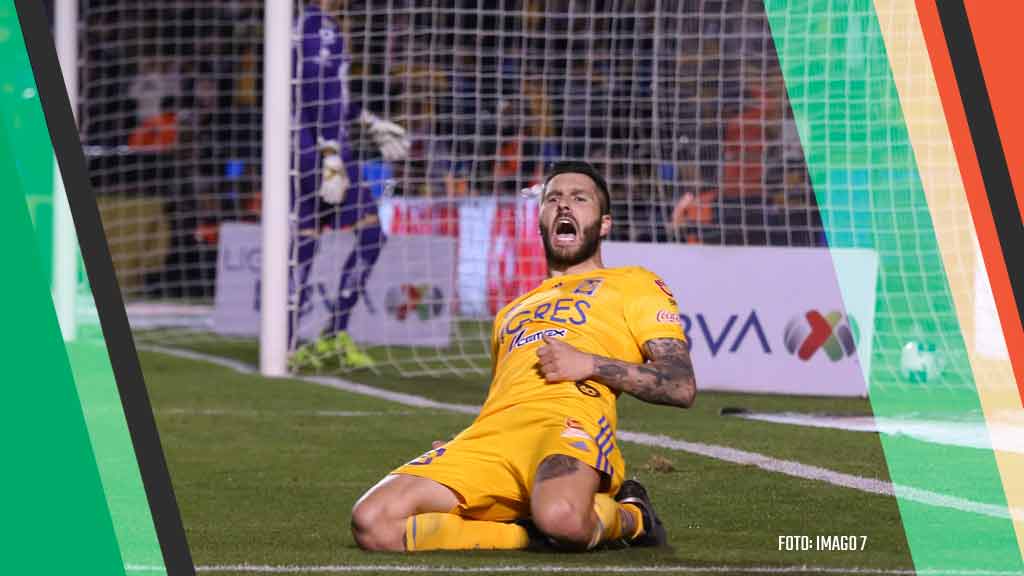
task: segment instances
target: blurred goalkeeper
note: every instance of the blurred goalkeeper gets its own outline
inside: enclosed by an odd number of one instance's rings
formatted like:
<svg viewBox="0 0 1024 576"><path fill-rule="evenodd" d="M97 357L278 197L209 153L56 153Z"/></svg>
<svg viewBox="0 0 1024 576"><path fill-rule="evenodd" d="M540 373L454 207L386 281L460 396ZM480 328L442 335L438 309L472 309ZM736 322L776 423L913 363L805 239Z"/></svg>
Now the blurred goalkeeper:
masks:
<svg viewBox="0 0 1024 576"><path fill-rule="evenodd" d="M350 100L348 81L349 60L338 15L343 8L344 0L315 0L307 3L300 12L297 24L298 37L293 52L293 72L296 77L293 90L296 112L298 178L292 189L292 208L296 216L297 238L292 248L294 261L292 270L293 310L289 317L289 344L296 347L299 318L308 311L312 287L309 277L320 234L326 228L350 230L355 234L355 246L347 258L340 276L336 300L329 302L331 320L318 341L300 347L291 358L294 367L309 365L319 368L325 355L337 353L343 363L351 367L372 366L372 358L358 349L346 330L350 315L365 288L367 278L379 257L385 238L381 227L376 203L370 191L359 183L359 167L349 142L347 124L357 120L370 135L387 162L403 160L409 151L409 141L403 127L378 117Z"/></svg>
<svg viewBox="0 0 1024 576"><path fill-rule="evenodd" d="M535 289L510 303L496 316L492 333L493 379L487 399L473 424L447 443L435 442L434 449L393 471L358 500L352 511L352 530L357 544L364 549L401 551L479 549L519 549L541 545L581 550L608 543L650 546L667 544L667 536L643 486L634 480L625 480L625 464L615 440L617 396L624 392L646 402L689 408L696 395L695 378L675 299L659 277L641 267L603 268L599 245L612 229L607 184L591 165L582 162L557 163L545 180L539 220L550 276Z"/></svg>

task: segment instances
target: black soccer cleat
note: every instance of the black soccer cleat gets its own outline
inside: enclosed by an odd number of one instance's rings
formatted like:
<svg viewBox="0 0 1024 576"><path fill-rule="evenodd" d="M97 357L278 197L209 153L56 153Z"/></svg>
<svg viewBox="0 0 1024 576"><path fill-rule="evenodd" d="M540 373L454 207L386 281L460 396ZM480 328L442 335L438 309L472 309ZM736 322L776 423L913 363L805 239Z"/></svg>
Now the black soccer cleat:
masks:
<svg viewBox="0 0 1024 576"><path fill-rule="evenodd" d="M621 486L615 498L620 503L627 503L635 505L641 510L644 533L629 542L630 546L641 547L662 547L668 545L667 534L665 528L655 512L652 504L645 488L637 480L625 480Z"/></svg>
<svg viewBox="0 0 1024 576"><path fill-rule="evenodd" d="M558 549L554 541L538 529L531 519L520 519L512 522L522 527L526 530L529 542L526 550L536 552L550 552Z"/></svg>

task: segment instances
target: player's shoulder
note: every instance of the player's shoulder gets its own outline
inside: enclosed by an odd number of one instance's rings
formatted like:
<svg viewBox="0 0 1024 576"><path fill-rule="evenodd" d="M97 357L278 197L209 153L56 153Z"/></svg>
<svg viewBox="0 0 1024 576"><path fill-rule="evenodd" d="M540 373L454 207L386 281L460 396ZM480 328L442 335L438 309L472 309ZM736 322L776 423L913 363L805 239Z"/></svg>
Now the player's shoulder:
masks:
<svg viewBox="0 0 1024 576"><path fill-rule="evenodd" d="M614 271L624 277L632 279L645 279L658 278L657 274L645 267L637 265L632 266L625 266L609 269L610 271Z"/></svg>
<svg viewBox="0 0 1024 576"><path fill-rule="evenodd" d="M628 298L643 298L649 296L666 296L671 299L675 298L667 283L656 273L642 266L626 266L617 268L607 269L609 272L607 276L618 292Z"/></svg>
<svg viewBox="0 0 1024 576"><path fill-rule="evenodd" d="M504 305L497 313L495 316L495 321L498 322L512 311L519 307L523 301L531 295L537 289L535 289L523 294Z"/></svg>
<svg viewBox="0 0 1024 576"><path fill-rule="evenodd" d="M318 32L321 30L334 30L340 28L336 20L314 4L307 4L301 9L300 16L303 29L307 32Z"/></svg>
<svg viewBox="0 0 1024 576"><path fill-rule="evenodd" d="M622 267L612 268L606 269L609 279L628 285L648 285L654 287L664 283L661 277L654 272L642 266L624 266Z"/></svg>
<svg viewBox="0 0 1024 576"><path fill-rule="evenodd" d="M298 16L305 22L320 18L324 14L319 7L314 4L309 3L307 4L300 5L298 12Z"/></svg>

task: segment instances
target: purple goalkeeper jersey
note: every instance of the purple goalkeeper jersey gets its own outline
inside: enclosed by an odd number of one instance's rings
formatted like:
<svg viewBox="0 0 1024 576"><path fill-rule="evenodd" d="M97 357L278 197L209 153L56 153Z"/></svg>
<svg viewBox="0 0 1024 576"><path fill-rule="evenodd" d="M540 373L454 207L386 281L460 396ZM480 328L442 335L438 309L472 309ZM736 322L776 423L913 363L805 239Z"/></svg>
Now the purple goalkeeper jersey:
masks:
<svg viewBox="0 0 1024 576"><path fill-rule="evenodd" d="M301 44L296 43L301 52L293 51L293 69L297 86L295 93L298 108L297 127L301 129L313 130L318 140L335 142L344 148L347 144L346 123L358 115L359 107L352 104L349 92L348 79L350 63L339 22L314 5L306 5L301 13L297 31L301 38Z"/></svg>
<svg viewBox="0 0 1024 576"><path fill-rule="evenodd" d="M301 41L296 41L292 54L294 79L293 96L296 109L295 128L298 132L299 168L302 175L298 210L301 221L311 221L306 214L319 213L324 210L314 208L315 180L319 167L319 144L332 143L338 150L346 166L351 184L341 204L330 210L331 214L320 214L331 219L331 224L342 227L351 225L377 210L376 202L367 188L359 184L358 164L349 143L347 125L361 112L361 107L351 100L349 90L349 72L350 62L339 21L312 4L307 4L302 9L296 25L296 34Z"/></svg>

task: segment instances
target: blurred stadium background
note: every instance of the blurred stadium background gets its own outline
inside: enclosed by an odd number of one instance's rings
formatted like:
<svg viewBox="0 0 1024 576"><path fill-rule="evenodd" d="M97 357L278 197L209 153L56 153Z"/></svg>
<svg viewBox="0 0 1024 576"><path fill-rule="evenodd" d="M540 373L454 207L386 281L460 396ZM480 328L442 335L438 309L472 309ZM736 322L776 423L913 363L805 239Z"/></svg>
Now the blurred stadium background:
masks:
<svg viewBox="0 0 1024 576"><path fill-rule="evenodd" d="M943 156L911 148L893 79L869 4L846 7L820 30L813 29L814 2L790 10L784 21L807 32L804 51L821 57L791 70L788 92L764 4L759 0L378 2L351 0L337 6L350 60L349 100L406 128L412 144L408 159L388 163L356 122L348 126L363 185L370 190L390 243L375 267L373 291L358 304L350 332L379 361L375 368L407 376L487 372L488 320L502 305L536 284L546 273L532 202L518 192L538 182L546 166L561 158L583 158L600 166L612 186L615 241L626 255L659 246L649 263L678 293L708 374L717 374L720 346L747 359L745 340L753 321L766 332L760 351L791 349L804 340L814 322L798 319L814 310L832 326L850 325L842 357L859 347L861 369L871 386L901 387L930 377L936 387L969 386L968 351L981 350L1001 363L1005 354L970 224L958 216L966 206L940 198L929 207L919 179L958 177ZM139 342L241 348L259 337L263 111L263 3L252 1L159 3L81 1L77 23L78 112L82 139L128 313ZM323 326L337 292L336 271L348 254L351 233L327 236L312 270L313 296L300 313L295 296L274 305L301 317L300 337L312 340ZM805 302L789 270L810 270L831 285L803 289L832 292L830 302ZM737 281L729 272L758 263L749 291L716 296L713 287ZM668 272L694 264L710 270L693 294ZM716 388L744 388L732 373L704 379ZM808 144L822 157L815 184L805 158ZM973 311L959 322L950 285ZM793 114L792 89L807 109L801 127ZM791 280L753 288L774 269ZM342 362L313 365L317 371L346 371ZM409 250L429 236L432 249ZM905 92L912 106L925 97ZM752 248L738 253L713 247Z"/></svg>
<svg viewBox="0 0 1024 576"><path fill-rule="evenodd" d="M351 60L349 92L363 107L406 128L412 144L408 159L388 163L355 123L351 128L361 178L375 200L389 241L349 330L376 362L371 369L351 370L333 357L293 372L306 383L232 374L222 367L257 366L259 343L263 119L264 2L253 0L135 2L127 0L79 0L77 21L77 115L89 171L194 551L201 562L330 563L340 558L326 549L342 542L341 562L357 562L343 524L347 506L370 482L420 449L415 443L450 434L469 420L446 409L480 403L488 387L490 320L499 308L546 276L533 199L522 194L559 158L588 159L604 172L612 189L614 226L606 264L643 264L665 277L679 299L705 402L691 417L623 401L623 429L758 452L888 483L889 472L876 431L889 416L890 450L937 450L969 467L988 440L977 398L950 411L947 404L987 382L1002 394L1013 384L989 287L962 200L925 194L921 181L960 181L937 137L934 148L911 147L906 125L930 110L927 94L902 88L917 72L891 67L871 3L798 2L767 12L763 0L348 0L339 11ZM603 563L727 562L737 566L805 564L898 570L911 566L893 491L878 493L762 471L743 473L697 450L636 440L626 459L673 511L669 531L715 544L670 555L605 557ZM878 547L867 556L784 555L773 538L807 529L868 534ZM337 270L351 246L351 235L340 231L322 242L312 276L319 289L300 333L316 335L334 295ZM439 406L411 408L311 385L357 382L427 398ZM998 506L1001 491L970 475L943 479L942 491ZM735 485L739 506L703 492L707 481ZM808 427L770 423L824 415L849 417ZM914 9L898 4L877 21L888 27ZM780 38L805 56L780 63ZM443 557L440 561L479 565L493 556ZM722 414L751 412L769 422L723 419ZM395 430L388 423L399 415L417 430ZM886 39L913 44L916 36L897 32ZM275 304L297 313L295 299ZM936 435L953 419L962 427ZM915 472L927 477L927 457ZM838 508L859 513L838 519Z"/></svg>
<svg viewBox="0 0 1024 576"><path fill-rule="evenodd" d="M384 349L385 365L409 374L486 368L488 328L477 323L544 277L545 267L530 204L518 191L538 182L546 165L561 158L585 158L602 168L613 188L614 241L752 246L825 246L825 238L763 7L755 2L350 2L343 12L351 59L352 99L407 128L413 144L407 161L384 163L370 141L355 134L361 174L377 200L388 235L449 237L458 247L449 285L432 296L454 322L436 351L418 350L413 357ZM222 229L260 221L262 114L262 2L172 2L148 7L133 2L83 2L80 17L80 120L82 136L120 282L139 340L161 342L223 338L245 329L214 311L219 269L257 265L246 245L223 244ZM234 297L251 301L252 291Z"/></svg>

